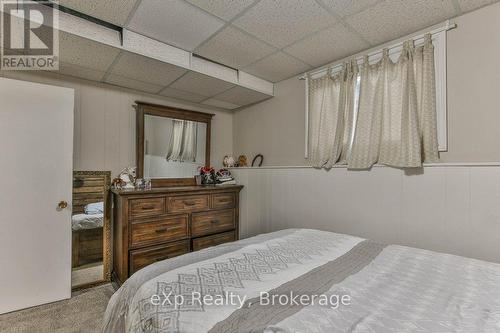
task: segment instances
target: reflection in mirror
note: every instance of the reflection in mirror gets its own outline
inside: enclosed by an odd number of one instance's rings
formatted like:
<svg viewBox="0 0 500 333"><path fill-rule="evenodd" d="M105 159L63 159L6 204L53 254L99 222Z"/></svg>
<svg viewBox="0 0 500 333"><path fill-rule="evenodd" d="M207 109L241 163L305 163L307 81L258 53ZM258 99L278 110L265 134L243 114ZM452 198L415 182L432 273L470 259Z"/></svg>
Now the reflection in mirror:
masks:
<svg viewBox="0 0 500 333"><path fill-rule="evenodd" d="M186 178L193 177L197 172L198 168L205 165L206 139L207 123L149 115L144 115L144 178L148 179L157 178Z"/></svg>
<svg viewBox="0 0 500 333"><path fill-rule="evenodd" d="M107 195L107 184L109 184L110 173L105 171L75 171L73 181L73 194L72 217L71 225L72 229L72 287L77 288L100 282L107 279L109 267L109 260L106 249L109 245L105 240L109 231L109 220L105 217L110 215L106 213L107 205L106 201Z"/></svg>

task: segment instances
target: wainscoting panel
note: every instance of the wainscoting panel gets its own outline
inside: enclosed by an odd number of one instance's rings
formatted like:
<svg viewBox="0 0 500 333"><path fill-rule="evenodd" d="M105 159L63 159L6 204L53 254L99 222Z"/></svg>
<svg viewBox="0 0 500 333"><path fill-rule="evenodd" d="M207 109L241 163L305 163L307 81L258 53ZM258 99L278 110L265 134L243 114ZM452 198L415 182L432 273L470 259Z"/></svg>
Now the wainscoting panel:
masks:
<svg viewBox="0 0 500 333"><path fill-rule="evenodd" d="M246 186L241 193L240 232L243 239L260 233L289 228L312 228L354 235L386 243L411 246L491 261L500 262L500 166L464 166L445 165L425 167L416 173L385 167L376 167L369 171L350 171L344 168L335 168L329 171L306 168L244 168L231 170L239 183Z"/></svg>

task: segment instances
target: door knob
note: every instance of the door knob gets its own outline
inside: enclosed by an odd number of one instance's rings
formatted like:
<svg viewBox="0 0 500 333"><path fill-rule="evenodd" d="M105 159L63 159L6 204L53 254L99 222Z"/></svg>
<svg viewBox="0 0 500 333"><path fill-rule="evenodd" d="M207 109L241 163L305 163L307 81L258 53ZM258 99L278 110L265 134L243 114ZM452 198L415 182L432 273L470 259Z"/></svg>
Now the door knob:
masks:
<svg viewBox="0 0 500 333"><path fill-rule="evenodd" d="M60 201L57 206L57 210L60 211L68 207L68 203L65 201Z"/></svg>

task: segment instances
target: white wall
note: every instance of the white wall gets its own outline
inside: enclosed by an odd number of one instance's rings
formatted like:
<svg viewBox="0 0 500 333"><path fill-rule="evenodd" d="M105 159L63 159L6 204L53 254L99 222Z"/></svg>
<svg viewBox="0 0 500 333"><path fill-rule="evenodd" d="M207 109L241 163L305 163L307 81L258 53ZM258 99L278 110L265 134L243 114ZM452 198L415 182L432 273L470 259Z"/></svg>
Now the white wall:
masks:
<svg viewBox="0 0 500 333"><path fill-rule="evenodd" d="M305 135L305 98L304 81L292 78L275 84L275 97L250 107L235 112L233 122L234 144L234 155L238 156L242 154L247 155L250 163L256 154L264 154L264 165L306 165L308 161L304 159Z"/></svg>
<svg viewBox="0 0 500 333"><path fill-rule="evenodd" d="M215 114L212 122L211 161L214 166L221 167L224 155L232 153L232 113L211 108L204 109L185 103L109 85L71 78L51 73L40 73L13 71L1 71L0 76L67 87L75 89L75 117L74 140L74 170L110 170L115 177L125 166L135 166L135 111L132 106L136 100L183 108Z"/></svg>
<svg viewBox="0 0 500 333"><path fill-rule="evenodd" d="M327 171L310 168L267 168L259 169L245 168L232 170L239 183L245 185L240 198L241 237L249 237L260 233L289 228L313 228L354 235L390 244L400 244L486 260L500 262L500 185L500 166L446 166L426 167L422 174L406 174L402 170L385 167L376 167L370 171L349 171L344 168L337 168Z"/></svg>

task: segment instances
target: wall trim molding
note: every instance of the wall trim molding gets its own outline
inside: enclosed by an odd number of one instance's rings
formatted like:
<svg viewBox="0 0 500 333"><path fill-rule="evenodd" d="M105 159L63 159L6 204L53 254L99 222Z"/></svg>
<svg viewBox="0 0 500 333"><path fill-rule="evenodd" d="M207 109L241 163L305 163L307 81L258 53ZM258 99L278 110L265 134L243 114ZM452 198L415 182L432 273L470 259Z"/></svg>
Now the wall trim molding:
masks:
<svg viewBox="0 0 500 333"><path fill-rule="evenodd" d="M432 163L424 163L423 166L424 168L433 167L500 167L500 161L498 162L454 162ZM231 167L227 169L233 170L244 169L304 169L313 168L315 167L305 165L303 166L294 166L273 166L251 167ZM380 164L376 164L372 167L381 168L392 168L392 167ZM347 166L343 165L336 165L332 168L342 168L347 169ZM355 169L351 169L354 171L366 171L370 169L360 169L362 170Z"/></svg>

